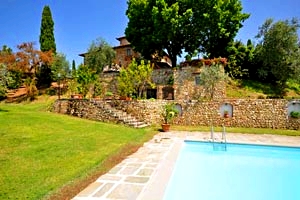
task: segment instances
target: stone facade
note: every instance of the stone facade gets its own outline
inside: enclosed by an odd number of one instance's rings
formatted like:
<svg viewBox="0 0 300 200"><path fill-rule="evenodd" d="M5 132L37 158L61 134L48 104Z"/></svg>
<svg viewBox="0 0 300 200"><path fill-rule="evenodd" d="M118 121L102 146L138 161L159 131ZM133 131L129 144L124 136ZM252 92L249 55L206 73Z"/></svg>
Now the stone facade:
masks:
<svg viewBox="0 0 300 200"><path fill-rule="evenodd" d="M171 102L175 103L182 112L172 123L180 125L220 126L224 125L228 127L249 127L262 128L285 129L289 129L300 130L300 119L290 118L288 111L288 106L291 102L287 100L269 99L224 99L222 100L206 101L202 102L193 100L194 101L179 100L175 101L159 100L122 101L118 100L112 101L110 102L111 106L124 111L133 115L140 119L152 124L160 124L162 121L161 112L164 105ZM65 114L69 114L85 118L102 121L111 121L100 108L97 107L93 101L83 100L61 100L54 104L53 111ZM224 118L224 108L229 108L230 118ZM300 104L300 100L293 100L294 103Z"/></svg>
<svg viewBox="0 0 300 200"><path fill-rule="evenodd" d="M116 52L116 57L114 63L120 65L118 66L126 67L131 63L133 58L137 58L141 56L140 54L134 51L130 44L127 40L126 37L121 37L116 39L120 41L120 45L113 48Z"/></svg>
<svg viewBox="0 0 300 200"><path fill-rule="evenodd" d="M152 97L156 99L179 100L197 100L203 98L208 95L204 90L203 87L198 84L197 83L196 79L199 78L200 71L200 67L182 67L184 68L176 69L166 68L158 69L154 69L152 76L152 80L155 84L157 88L154 89L156 94ZM110 91L116 94L118 93L117 88L117 79L119 72L106 72L101 74L101 78L105 92ZM225 86L224 82L217 85L215 94L213 99L221 99L225 98Z"/></svg>

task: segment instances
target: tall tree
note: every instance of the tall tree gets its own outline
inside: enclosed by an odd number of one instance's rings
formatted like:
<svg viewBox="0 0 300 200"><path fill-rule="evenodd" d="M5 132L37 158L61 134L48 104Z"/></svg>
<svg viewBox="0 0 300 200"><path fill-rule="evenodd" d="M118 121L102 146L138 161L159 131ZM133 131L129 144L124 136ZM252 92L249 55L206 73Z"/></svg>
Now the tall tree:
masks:
<svg viewBox="0 0 300 200"><path fill-rule="evenodd" d="M172 66L176 67L177 56L181 56L182 52L184 51L190 54L194 54L196 50L212 57L217 56L221 56L227 47L228 43L232 41L238 31L242 26L242 22L250 15L241 13L242 7L239 0L233 0L229 1L217 0L208 1L204 0L140 0L128 0L128 7L126 14L129 20L128 25L125 31L125 35L136 51L140 52L147 59L151 58L152 54L166 50L172 61Z"/></svg>
<svg viewBox="0 0 300 200"><path fill-rule="evenodd" d="M73 60L72 63L72 67L71 74L73 78L76 77L76 67L75 60Z"/></svg>
<svg viewBox="0 0 300 200"><path fill-rule="evenodd" d="M93 41L89 48L87 53L85 55L85 64L92 70L99 74L100 73L101 73L104 67L107 66L111 66L115 57L115 52L111 46L103 39L101 38L99 38L95 40L97 41Z"/></svg>
<svg viewBox="0 0 300 200"><path fill-rule="evenodd" d="M55 56L56 52L56 46L54 34L54 20L53 22L51 11L49 6L45 6L42 13L42 17L40 31L40 36L39 40L40 44L40 50L44 52L48 51L52 51L52 52ZM37 77L38 77L38 85L41 86L50 86L52 79L51 74L52 74L51 70L51 66L45 65L41 65L39 73Z"/></svg>
<svg viewBox="0 0 300 200"><path fill-rule="evenodd" d="M228 58L228 63L225 69L229 76L233 78L241 78L246 76L251 68L252 60L253 62L254 51L254 47L252 44L251 40L248 40L247 45L245 45L240 41L236 41L230 44L230 45L227 49L227 55L224 56Z"/></svg>
<svg viewBox="0 0 300 200"><path fill-rule="evenodd" d="M53 22L51 11L49 6L45 6L42 13L42 17L40 31L40 35L39 39L40 45L40 50L44 52L44 51L48 51L51 50L55 55L56 51L56 46L54 34L54 20Z"/></svg>
<svg viewBox="0 0 300 200"><path fill-rule="evenodd" d="M259 28L259 32L257 36L259 43L256 48L256 59L262 63L261 67L256 71L259 77L266 80L271 83L276 84L278 90L277 92L280 96L284 95L288 80L300 76L299 71L299 65L297 65L299 57L299 39L297 31L300 26L298 19L294 18L292 20L288 20L275 22L271 19L267 19L263 25Z"/></svg>

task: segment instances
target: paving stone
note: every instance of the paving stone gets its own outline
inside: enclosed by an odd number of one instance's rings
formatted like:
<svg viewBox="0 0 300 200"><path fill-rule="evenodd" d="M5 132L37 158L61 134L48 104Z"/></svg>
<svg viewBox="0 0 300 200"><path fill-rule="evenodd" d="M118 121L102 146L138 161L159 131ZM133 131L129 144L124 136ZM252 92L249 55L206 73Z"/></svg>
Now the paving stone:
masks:
<svg viewBox="0 0 300 200"><path fill-rule="evenodd" d="M115 175L106 174L102 176L98 179L97 178L97 182L110 181L120 181L123 177Z"/></svg>
<svg viewBox="0 0 300 200"><path fill-rule="evenodd" d="M77 195L79 197L87 197L96 191L103 183L99 182L95 182L91 184Z"/></svg>
<svg viewBox="0 0 300 200"><path fill-rule="evenodd" d="M138 168L142 166L143 163L139 162L141 163L129 163L125 166L130 167L134 167Z"/></svg>
<svg viewBox="0 0 300 200"><path fill-rule="evenodd" d="M142 191L143 187L142 185L126 184L119 184L108 196L107 195L108 199L113 199L132 200L136 200L141 191Z"/></svg>
<svg viewBox="0 0 300 200"><path fill-rule="evenodd" d="M124 167L119 173L119 174L124 175L131 175L135 173L139 168L137 167Z"/></svg>
<svg viewBox="0 0 300 200"><path fill-rule="evenodd" d="M140 169L140 170L137 174L137 175L142 176L151 176L151 175L154 171L154 169L146 168L142 168L144 169Z"/></svg>
<svg viewBox="0 0 300 200"><path fill-rule="evenodd" d="M93 195L93 197L101 197L102 196L111 189L114 185L113 183L106 183L102 188Z"/></svg>
<svg viewBox="0 0 300 200"><path fill-rule="evenodd" d="M149 179L149 177L142 177L134 176L130 176L126 178L125 181L125 182L136 183L146 183Z"/></svg>
<svg viewBox="0 0 300 200"><path fill-rule="evenodd" d="M111 174L117 174L122 168L122 167L118 165L118 166L115 167L111 169L108 173Z"/></svg>
<svg viewBox="0 0 300 200"><path fill-rule="evenodd" d="M153 163L149 163L145 165L145 168L156 168L157 166L158 165Z"/></svg>

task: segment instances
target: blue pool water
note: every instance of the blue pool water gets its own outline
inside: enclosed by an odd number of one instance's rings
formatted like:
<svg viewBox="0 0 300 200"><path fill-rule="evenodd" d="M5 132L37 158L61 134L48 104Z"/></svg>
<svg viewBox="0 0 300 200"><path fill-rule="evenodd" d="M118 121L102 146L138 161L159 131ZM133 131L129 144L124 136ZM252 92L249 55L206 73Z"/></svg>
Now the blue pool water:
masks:
<svg viewBox="0 0 300 200"><path fill-rule="evenodd" d="M244 200L300 200L300 148L269 146L237 144L227 144L227 151L222 151L221 147L214 150L212 144L207 142L192 142L186 141L183 147L176 162L174 171L167 187L164 199L167 200Z"/></svg>

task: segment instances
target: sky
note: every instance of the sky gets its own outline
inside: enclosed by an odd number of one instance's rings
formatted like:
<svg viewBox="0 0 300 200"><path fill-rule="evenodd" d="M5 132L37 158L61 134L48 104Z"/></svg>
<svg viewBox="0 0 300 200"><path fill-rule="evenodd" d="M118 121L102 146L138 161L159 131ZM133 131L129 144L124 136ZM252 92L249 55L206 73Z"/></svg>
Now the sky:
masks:
<svg viewBox="0 0 300 200"><path fill-rule="evenodd" d="M33 0L0 0L0 47L6 45L16 51L16 46L24 42L35 42L37 48L39 48L39 40L42 12L45 5L49 5L51 10L54 23L54 33L57 51L66 55L67 59L70 63L74 60L78 66L84 59L77 54L86 52L92 42L98 38L102 38L112 46L117 46L119 43L116 38L123 36L128 20L125 13L127 8L127 0ZM267 18L273 18L275 21L289 19L296 17L300 19L300 0L241 0L243 7L243 12L252 14L244 23L244 25L237 34L236 39L243 41L245 44L248 39L253 39L258 32L258 28L262 25Z"/></svg>

